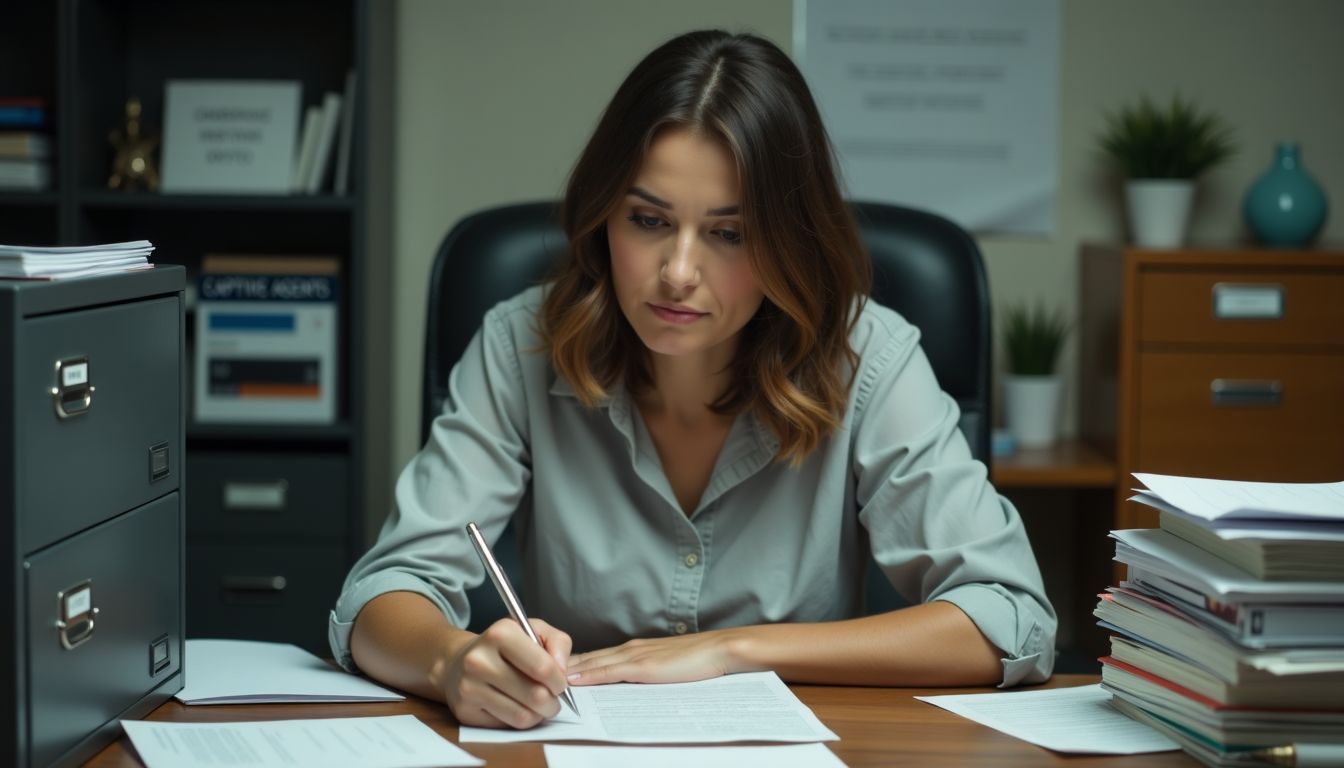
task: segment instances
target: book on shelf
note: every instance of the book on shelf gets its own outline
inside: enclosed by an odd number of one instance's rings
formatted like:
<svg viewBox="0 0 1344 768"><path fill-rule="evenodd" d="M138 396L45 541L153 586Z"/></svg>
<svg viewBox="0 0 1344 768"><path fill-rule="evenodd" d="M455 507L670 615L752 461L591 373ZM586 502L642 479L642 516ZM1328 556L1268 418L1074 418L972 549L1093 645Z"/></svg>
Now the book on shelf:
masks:
<svg viewBox="0 0 1344 768"><path fill-rule="evenodd" d="M47 158L51 155L51 145L50 138L44 134L34 131L21 131L5 130L0 132L0 159L13 160L27 160Z"/></svg>
<svg viewBox="0 0 1344 768"><path fill-rule="evenodd" d="M320 128L310 171L306 181L305 191L309 194L316 194L321 191L332 171L332 157L336 144L336 135L340 124L342 95L328 91L324 96L321 108Z"/></svg>
<svg viewBox="0 0 1344 768"><path fill-rule="evenodd" d="M345 195L349 190L350 167L352 162L354 119L356 100L357 77L354 69L350 69L347 73L345 81L345 90L342 98L340 131L337 150L336 165L333 182L333 192L337 195Z"/></svg>
<svg viewBox="0 0 1344 768"><path fill-rule="evenodd" d="M49 280L85 277L124 271L147 269L153 266L147 259L155 248L148 240L82 246L43 247L0 245L0 278L38 280Z"/></svg>
<svg viewBox="0 0 1344 768"><path fill-rule="evenodd" d="M40 98L0 98L0 129L33 128L40 128L46 125L47 110L45 100Z"/></svg>
<svg viewBox="0 0 1344 768"><path fill-rule="evenodd" d="M203 258L197 294L195 318L195 420L202 423L332 424L336 420L336 382L339 287L339 261L335 257L315 256L210 255Z"/></svg>
<svg viewBox="0 0 1344 768"><path fill-rule="evenodd" d="M322 129L322 108L317 105L311 105L305 108L300 141L293 162L291 177L291 193L306 193L308 180L313 165L320 133Z"/></svg>
<svg viewBox="0 0 1344 768"><path fill-rule="evenodd" d="M0 156L0 189L40 191L50 188L51 177L49 164L46 159L13 159Z"/></svg>

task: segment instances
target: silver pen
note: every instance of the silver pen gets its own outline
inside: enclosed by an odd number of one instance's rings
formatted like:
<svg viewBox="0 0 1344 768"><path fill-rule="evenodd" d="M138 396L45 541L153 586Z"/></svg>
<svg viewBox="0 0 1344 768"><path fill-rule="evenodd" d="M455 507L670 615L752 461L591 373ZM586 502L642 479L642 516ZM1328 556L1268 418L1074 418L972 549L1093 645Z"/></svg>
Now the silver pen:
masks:
<svg viewBox="0 0 1344 768"><path fill-rule="evenodd" d="M507 575L498 563L477 525L470 521L466 526L466 532L483 564L486 572L513 619L520 624L527 636L539 646L544 647L531 626L520 600L512 588ZM560 693L560 698L578 715L579 711L570 691L566 689Z"/></svg>

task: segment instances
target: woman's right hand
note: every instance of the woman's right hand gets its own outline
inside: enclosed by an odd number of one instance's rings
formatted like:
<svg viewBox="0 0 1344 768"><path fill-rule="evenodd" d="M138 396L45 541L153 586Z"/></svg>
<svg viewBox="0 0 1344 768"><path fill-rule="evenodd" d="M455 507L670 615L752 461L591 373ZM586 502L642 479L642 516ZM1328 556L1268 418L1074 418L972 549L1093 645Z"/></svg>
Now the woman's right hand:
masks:
<svg viewBox="0 0 1344 768"><path fill-rule="evenodd" d="M498 621L463 646L448 661L442 683L444 698L460 723L468 726L530 728L559 713L560 707L558 697L567 687L566 666L572 645L571 637L540 619L532 619L530 623L544 647L533 642L515 620L506 618Z"/></svg>

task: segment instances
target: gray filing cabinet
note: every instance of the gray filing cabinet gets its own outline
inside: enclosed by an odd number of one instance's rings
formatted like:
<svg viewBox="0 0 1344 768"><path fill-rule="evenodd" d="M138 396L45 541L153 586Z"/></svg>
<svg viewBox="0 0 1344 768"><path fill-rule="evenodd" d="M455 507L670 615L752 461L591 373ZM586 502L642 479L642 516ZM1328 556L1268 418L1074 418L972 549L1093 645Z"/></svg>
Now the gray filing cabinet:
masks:
<svg viewBox="0 0 1344 768"><path fill-rule="evenodd" d="M184 452L183 363L183 267L167 266L143 271L55 282L0 281L0 557L7 586L0 594L6 631L0 631L0 764L28 767L77 765L119 735L118 719L140 717L180 690L183 684L184 592L183 458Z"/></svg>

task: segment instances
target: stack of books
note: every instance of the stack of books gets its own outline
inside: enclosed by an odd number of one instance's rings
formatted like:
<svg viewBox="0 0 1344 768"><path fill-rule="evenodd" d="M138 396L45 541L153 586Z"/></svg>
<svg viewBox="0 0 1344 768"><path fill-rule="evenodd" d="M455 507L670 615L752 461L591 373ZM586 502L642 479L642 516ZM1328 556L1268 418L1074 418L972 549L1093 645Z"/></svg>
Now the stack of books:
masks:
<svg viewBox="0 0 1344 768"><path fill-rule="evenodd" d="M1130 499L1159 509L1161 529L1113 531L1117 560L1127 566L1128 578L1102 595L1094 614L1111 634L1111 654L1101 659L1103 684L1118 709L1168 735L1199 761L1216 766L1262 765L1263 751L1290 744L1344 744L1344 484L1287 484L1243 482L1135 474L1148 487Z"/></svg>
<svg viewBox="0 0 1344 768"><path fill-rule="evenodd" d="M40 191L50 188L51 173L50 169L51 143L49 137L42 132L46 121L45 103L39 99L7 99L0 99L0 189Z"/></svg>
<svg viewBox="0 0 1344 768"><path fill-rule="evenodd" d="M148 240L87 246L45 247L0 245L0 279L48 280L83 277L130 270L147 269L153 266L147 259L155 248Z"/></svg>

